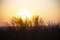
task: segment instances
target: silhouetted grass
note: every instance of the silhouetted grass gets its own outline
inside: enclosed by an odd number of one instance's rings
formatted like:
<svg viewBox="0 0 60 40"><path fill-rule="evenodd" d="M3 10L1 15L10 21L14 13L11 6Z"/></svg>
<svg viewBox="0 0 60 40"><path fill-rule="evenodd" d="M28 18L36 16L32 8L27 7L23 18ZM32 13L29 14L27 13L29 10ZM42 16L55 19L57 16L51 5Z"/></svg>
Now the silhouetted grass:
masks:
<svg viewBox="0 0 60 40"><path fill-rule="evenodd" d="M13 20L12 18L11 24L12 22L12 26L8 25L7 27L2 26L1 28L0 26L0 40L58 40L60 36L60 24L53 24L55 25L48 24L48 26L44 25L44 23L42 19L41 18L39 22L38 23L39 18L38 17L34 17L32 22L30 19L30 21L26 20L25 21L24 23L23 20L20 18L16 18L15 16ZM34 26L31 24L34 23Z"/></svg>

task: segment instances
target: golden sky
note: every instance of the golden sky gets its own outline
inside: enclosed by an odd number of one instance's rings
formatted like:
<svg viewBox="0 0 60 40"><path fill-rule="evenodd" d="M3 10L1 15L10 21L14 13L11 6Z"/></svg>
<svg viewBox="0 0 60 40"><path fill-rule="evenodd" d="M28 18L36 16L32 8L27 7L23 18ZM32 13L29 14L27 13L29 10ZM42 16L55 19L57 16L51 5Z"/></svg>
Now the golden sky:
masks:
<svg viewBox="0 0 60 40"><path fill-rule="evenodd" d="M59 5L59 1L57 0L0 0L0 21L8 20L8 18L12 16L16 16L19 12L21 9L25 9L30 11L32 15L38 15L47 20L48 19L58 21L60 20L60 16L59 9L60 8Z"/></svg>

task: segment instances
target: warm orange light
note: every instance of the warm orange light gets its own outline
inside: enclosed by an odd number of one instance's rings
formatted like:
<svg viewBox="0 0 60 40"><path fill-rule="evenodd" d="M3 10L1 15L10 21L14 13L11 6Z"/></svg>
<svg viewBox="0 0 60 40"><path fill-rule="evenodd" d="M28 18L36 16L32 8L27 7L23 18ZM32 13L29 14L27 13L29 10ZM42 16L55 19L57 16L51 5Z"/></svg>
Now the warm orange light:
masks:
<svg viewBox="0 0 60 40"><path fill-rule="evenodd" d="M28 10L21 10L20 12L19 10L18 17L19 15L22 19L26 19L26 17L29 19L31 19L32 15L31 14Z"/></svg>

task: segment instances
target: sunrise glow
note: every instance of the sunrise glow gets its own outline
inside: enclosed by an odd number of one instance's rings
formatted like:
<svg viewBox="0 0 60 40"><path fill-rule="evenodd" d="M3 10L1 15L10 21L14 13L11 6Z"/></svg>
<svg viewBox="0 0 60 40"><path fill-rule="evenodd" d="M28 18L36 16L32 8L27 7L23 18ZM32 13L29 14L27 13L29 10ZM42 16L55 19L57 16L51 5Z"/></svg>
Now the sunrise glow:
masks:
<svg viewBox="0 0 60 40"><path fill-rule="evenodd" d="M1 26L3 23L1 22L5 22L8 21L14 16L15 17L19 17L17 18L21 17L23 20L27 18L30 19L31 19L31 17L35 16L39 16L43 18L45 22L52 21L56 22L56 23L60 22L60 14L59 7L60 9L59 5L59 1L57 0L1 0L0 3L0 24ZM2 23L2 24L1 24L1 23Z"/></svg>
<svg viewBox="0 0 60 40"><path fill-rule="evenodd" d="M27 10L20 10L18 14L18 16L22 18L22 19L26 19L26 16L29 20L32 16L32 14Z"/></svg>

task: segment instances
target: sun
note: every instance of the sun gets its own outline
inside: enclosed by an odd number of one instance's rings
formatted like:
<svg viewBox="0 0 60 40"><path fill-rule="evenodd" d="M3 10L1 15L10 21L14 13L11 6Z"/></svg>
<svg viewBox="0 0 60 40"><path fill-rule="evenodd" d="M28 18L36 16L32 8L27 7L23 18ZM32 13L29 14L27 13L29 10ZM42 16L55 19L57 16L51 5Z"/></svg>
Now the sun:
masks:
<svg viewBox="0 0 60 40"><path fill-rule="evenodd" d="M27 10L20 10L18 14L18 17L19 15L22 19L26 19L26 17L29 19L31 19L32 15L31 12L30 12Z"/></svg>

